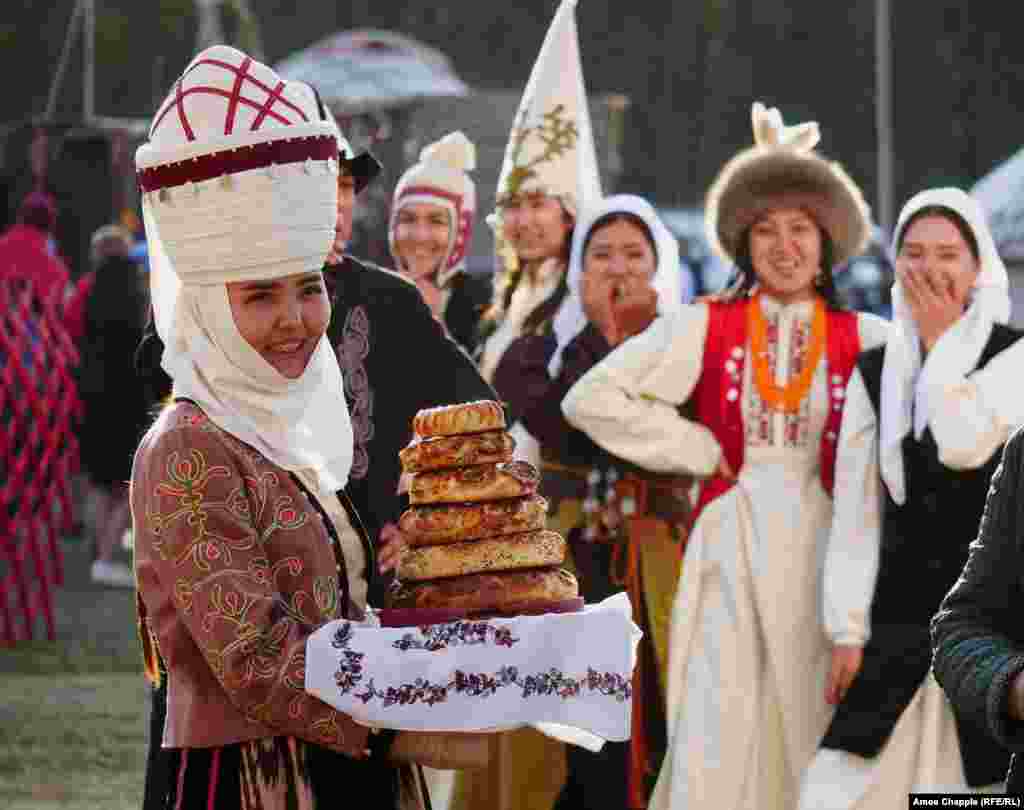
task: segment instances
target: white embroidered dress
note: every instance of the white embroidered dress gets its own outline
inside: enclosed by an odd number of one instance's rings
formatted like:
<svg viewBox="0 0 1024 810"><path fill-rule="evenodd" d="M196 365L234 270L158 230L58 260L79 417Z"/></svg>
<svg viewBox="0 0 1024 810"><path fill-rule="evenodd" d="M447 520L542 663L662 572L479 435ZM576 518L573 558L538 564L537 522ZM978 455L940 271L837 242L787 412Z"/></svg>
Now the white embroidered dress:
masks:
<svg viewBox="0 0 1024 810"><path fill-rule="evenodd" d="M745 431L744 463L736 486L706 506L689 539L672 617L667 714L669 745L650 809L790 810L796 804L800 775L813 756L832 714L823 697L830 649L821 618L821 572L833 509L820 478L820 442L828 413L831 376L823 358L798 413L789 415L767 409L752 384L752 363L746 362L733 394L741 396ZM569 420L611 452L653 471L712 475L723 453L710 429L679 416L676 407L688 399L700 377L709 310L704 304L686 306L679 315L660 318L650 329L619 347L574 386L562 406ZM769 330L769 359L777 384L785 385L799 370L810 344L811 302L784 305L761 295ZM887 324L869 315L857 316L862 349L883 343ZM732 351L749 353L749 344Z"/></svg>

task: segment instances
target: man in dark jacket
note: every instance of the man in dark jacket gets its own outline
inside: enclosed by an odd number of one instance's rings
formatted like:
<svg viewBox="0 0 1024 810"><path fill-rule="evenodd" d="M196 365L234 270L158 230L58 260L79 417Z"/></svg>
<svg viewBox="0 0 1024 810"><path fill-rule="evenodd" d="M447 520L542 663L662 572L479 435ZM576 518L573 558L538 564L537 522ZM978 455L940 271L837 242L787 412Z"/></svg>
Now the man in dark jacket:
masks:
<svg viewBox="0 0 1024 810"><path fill-rule="evenodd" d="M369 152L352 157L351 149L339 155L338 208L335 242L323 271L331 299L332 313L327 334L341 365L354 438L353 462L346 490L379 554L379 571L367 572L370 604L381 605L390 581L390 573L401 547L401 537L395 523L408 501L398 495L401 472L398 453L411 439L412 418L420 408L498 397L477 371L471 360L445 333L413 284L394 273L362 262L344 253L351 236L356 194L378 175L381 166ZM166 710L166 674L153 694L143 810L163 810L162 800L170 777L169 758L160 747ZM152 361L158 342L153 333L143 351ZM338 143L349 146L342 136Z"/></svg>
<svg viewBox="0 0 1024 810"><path fill-rule="evenodd" d="M398 274L363 262L343 252L351 236L355 195L361 187L359 177L345 167L339 175L337 239L323 272L332 298L332 315L327 334L341 365L354 437L354 453L347 491L362 516L369 535L387 548L381 562L388 563L399 540L395 523L406 505L406 498L395 498L401 474L398 453L412 438L412 420L418 410L451 403L498 398L467 355L444 331L415 286ZM370 603L382 604L384 581L371 583Z"/></svg>
<svg viewBox="0 0 1024 810"><path fill-rule="evenodd" d="M961 576L942 603L931 624L934 675L959 713L988 731L997 742L1012 753L1005 790L1009 793L1024 793L1024 654L1024 625L1019 618L1024 601L1024 443L1024 429L1019 429L1005 445L1002 461L992 479L980 528Z"/></svg>

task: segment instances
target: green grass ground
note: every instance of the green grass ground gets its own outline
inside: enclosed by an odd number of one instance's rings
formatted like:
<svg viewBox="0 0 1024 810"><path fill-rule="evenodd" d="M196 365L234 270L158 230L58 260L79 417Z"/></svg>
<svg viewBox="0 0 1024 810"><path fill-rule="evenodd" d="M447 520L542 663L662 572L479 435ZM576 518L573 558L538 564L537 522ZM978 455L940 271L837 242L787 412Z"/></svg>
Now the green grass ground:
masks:
<svg viewBox="0 0 1024 810"><path fill-rule="evenodd" d="M3 704L0 708L0 806L13 810L79 810L140 808L146 746L146 685L138 672L93 674L6 675L3 679Z"/></svg>
<svg viewBox="0 0 1024 810"><path fill-rule="evenodd" d="M55 594L56 641L26 641L0 650L0 809L12 810L140 810L147 745L149 698L135 633L134 592L93 586L88 577L89 553L81 542L64 543L65 585ZM36 638L46 637L37 627Z"/></svg>

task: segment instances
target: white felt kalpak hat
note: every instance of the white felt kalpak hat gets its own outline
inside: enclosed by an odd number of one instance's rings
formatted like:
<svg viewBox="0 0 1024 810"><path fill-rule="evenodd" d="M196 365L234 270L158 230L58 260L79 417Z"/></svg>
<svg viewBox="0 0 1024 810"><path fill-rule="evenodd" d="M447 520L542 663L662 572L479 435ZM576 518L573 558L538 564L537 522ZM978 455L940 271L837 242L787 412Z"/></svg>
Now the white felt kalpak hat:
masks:
<svg viewBox="0 0 1024 810"><path fill-rule="evenodd" d="M575 12L577 0L562 0L548 31L523 94L506 150L496 195L499 208L509 198L523 193L537 192L557 197L574 217L590 202L601 198L600 179L581 64Z"/></svg>
<svg viewBox="0 0 1024 810"><path fill-rule="evenodd" d="M825 159L813 151L820 138L818 123L810 122L786 127L778 110L756 102L752 105L752 120L755 145L737 154L724 165L708 192L706 203L706 228L709 240L722 257L735 261L741 236L755 221L773 208L793 206L807 210L830 236L835 251L834 260L837 265L862 252L870 234L869 208L860 189L839 164Z"/></svg>
<svg viewBox="0 0 1024 810"><path fill-rule="evenodd" d="M272 69L227 46L213 46L195 56L155 115L148 139L136 152L137 177L169 259L182 283L217 283L283 276L320 267L335 235L338 153L335 127L321 119L309 85L284 82Z"/></svg>
<svg viewBox="0 0 1024 810"><path fill-rule="evenodd" d="M476 147L461 131L456 131L425 147L421 152L419 162L408 169L398 181L393 197L388 231L389 245L392 255L400 265L399 259L395 252L395 235L398 213L405 206L417 203L427 203L443 207L448 212L450 226L447 250L438 273L438 283L443 286L450 277L463 266L473 227L476 207L476 195L475 184L468 173L476 168Z"/></svg>

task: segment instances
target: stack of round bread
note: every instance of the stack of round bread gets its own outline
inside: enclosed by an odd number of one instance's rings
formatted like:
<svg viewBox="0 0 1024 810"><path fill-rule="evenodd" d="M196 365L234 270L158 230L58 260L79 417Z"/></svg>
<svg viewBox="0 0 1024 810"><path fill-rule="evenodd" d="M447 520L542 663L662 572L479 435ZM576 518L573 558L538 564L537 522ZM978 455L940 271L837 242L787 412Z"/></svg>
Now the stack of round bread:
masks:
<svg viewBox="0 0 1024 810"><path fill-rule="evenodd" d="M392 608L464 610L468 612L510 613L532 611L578 599L578 586L574 575L558 567L564 562L566 541L560 534L545 530L547 501L538 494L539 472L526 462L512 460L515 443L506 430L503 408L492 400L421 410L413 420L414 439L399 453L403 470L411 475L410 506L398 523L410 543L397 569L398 582L392 595Z"/></svg>

